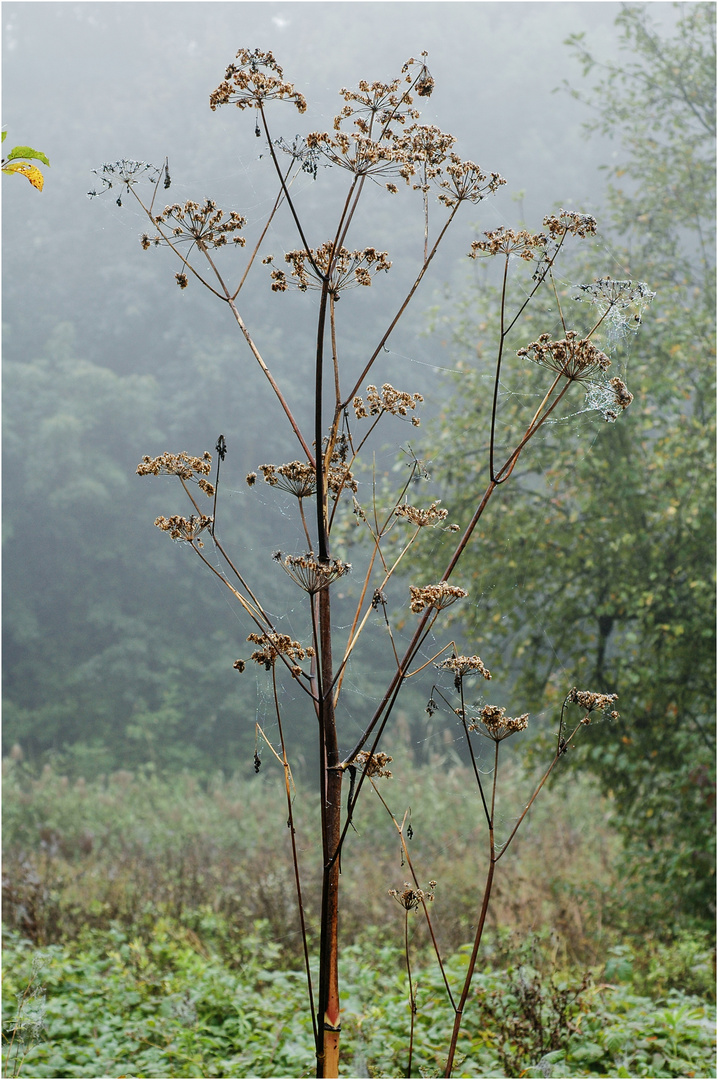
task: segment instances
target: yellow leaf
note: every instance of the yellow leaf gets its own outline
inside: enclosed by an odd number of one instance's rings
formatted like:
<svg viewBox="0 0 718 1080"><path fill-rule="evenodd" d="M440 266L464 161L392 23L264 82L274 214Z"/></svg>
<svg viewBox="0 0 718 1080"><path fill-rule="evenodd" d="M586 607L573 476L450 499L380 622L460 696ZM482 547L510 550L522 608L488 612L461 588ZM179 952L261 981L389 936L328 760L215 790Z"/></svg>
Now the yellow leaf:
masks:
<svg viewBox="0 0 718 1080"><path fill-rule="evenodd" d="M44 183L44 177L38 168L25 162L19 161L12 161L3 167L3 172L10 173L19 173L25 176L36 190L42 191Z"/></svg>

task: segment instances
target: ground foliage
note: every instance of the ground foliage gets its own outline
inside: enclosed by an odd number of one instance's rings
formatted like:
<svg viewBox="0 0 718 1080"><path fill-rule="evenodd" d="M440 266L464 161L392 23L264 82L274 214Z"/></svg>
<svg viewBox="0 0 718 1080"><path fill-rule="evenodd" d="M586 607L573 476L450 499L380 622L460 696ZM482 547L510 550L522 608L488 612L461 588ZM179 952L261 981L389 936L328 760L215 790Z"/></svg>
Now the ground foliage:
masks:
<svg viewBox="0 0 718 1080"><path fill-rule="evenodd" d="M589 77L599 76L592 89L581 93L593 111L588 133L597 129L616 139L619 164L612 166L600 242L615 260L614 277L645 281L656 296L636 336L631 322L615 323L610 344L615 370L628 370L635 401L619 425L606 424L578 415L554 427L483 523L468 574L473 595L483 594L464 625L488 661L502 655L514 683L515 707L539 709L560 702L567 682L619 693L621 728L591 730L574 756L595 771L615 798L616 822L627 840L626 874L634 880L647 925L660 918L667 929L691 919L710 927L715 909L714 634L715 503L714 270L709 243L714 224L715 10L711 5L685 5L672 37L660 37L643 5L628 5L617 19L624 55L605 66L597 62L582 38L571 39ZM491 333L498 289L479 271L460 304L437 316L435 327L453 339L458 390L435 448L451 515L462 515L465 476L483 468L483 450L475 437L489 408L485 387L496 347ZM510 430L523 400L532 392L529 364L505 381L499 423ZM569 315L589 297L590 267L577 261L565 273L560 297ZM542 311L534 310L536 335L544 329ZM493 574L498 560L508 572Z"/></svg>
<svg viewBox="0 0 718 1080"><path fill-rule="evenodd" d="M150 770L73 783L48 769L38 776L22 762L5 761L4 879L5 959L4 1057L8 1076L26 1053L20 1076L184 1076L303 1075L312 1068L312 1028L301 1007L304 990L291 876L276 851L284 816L279 777L227 780L219 774L204 786L190 775L163 781ZM632 945L612 928L635 916L616 877L621 848L609 823L609 808L586 779L576 778L569 787L546 793L518 846L497 877L496 904L484 946L477 994L470 999L460 1075L516 1075L543 1059L541 1075L709 1076L711 1003L714 999L714 963L708 934L682 932L669 944L648 933ZM350 1044L349 1075L402 1075L406 1065L409 1013L400 910L386 890L406 873L391 830L382 830L383 810L375 799L364 805L343 869L345 949L342 954L344 1029ZM433 918L448 954L450 976L459 981L468 959L467 941L475 915L477 882L471 871L477 836L466 771L438 760L402 792L413 804L412 856L425 872L438 878ZM446 1022L440 977L430 961L424 921L414 912L410 926L417 996L414 1068L437 1072L445 1052ZM301 815L297 822L303 860L312 860ZM515 771L508 785L519 793L527 779ZM319 881L308 881L308 897L319 890ZM20 1019L15 1003L24 994Z"/></svg>
<svg viewBox="0 0 718 1080"><path fill-rule="evenodd" d="M40 953L14 932L5 935L6 973L3 985L5 1074L32 1077L91 1077L120 1075L154 1077L310 1076L314 1052L311 1025L303 1007L302 972L285 968L266 922L255 922L227 959L215 946L222 925L206 911L197 932L160 916L148 936L138 936L117 927L104 931L86 931L76 942L46 946ZM570 974L549 974L527 955L499 974L487 966L478 973L469 1022L460 1041L459 1076L523 1076L708 1077L713 1067L713 1008L697 997L673 990L657 1000L636 992L626 966L621 977L615 966L610 981L598 970L593 980ZM341 951L344 1027L349 1054L347 1076L404 1076L409 1030L409 1013L401 950L369 939ZM445 1032L450 1022L440 978L433 967L419 971L414 1059L423 1075L436 1075L443 1062ZM22 1028L15 1004L31 982L36 996L23 1002L35 1026ZM460 949L446 965L450 979L460 982L469 951ZM544 1032L562 1024L559 1038L547 1043ZM529 993L532 1009L522 1008Z"/></svg>

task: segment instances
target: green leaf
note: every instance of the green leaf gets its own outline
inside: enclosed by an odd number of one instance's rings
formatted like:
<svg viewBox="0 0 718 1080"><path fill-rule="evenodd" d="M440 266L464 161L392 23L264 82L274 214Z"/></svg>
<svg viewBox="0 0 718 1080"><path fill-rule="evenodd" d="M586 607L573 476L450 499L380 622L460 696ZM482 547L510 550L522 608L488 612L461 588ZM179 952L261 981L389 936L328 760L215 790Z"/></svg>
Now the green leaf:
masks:
<svg viewBox="0 0 718 1080"><path fill-rule="evenodd" d="M39 160L44 164L49 167L50 163L46 155L28 146L15 146L10 152L8 156L8 161L19 158L28 159L35 159Z"/></svg>
<svg viewBox="0 0 718 1080"><path fill-rule="evenodd" d="M4 142L6 137L7 137L7 131L2 131L1 136L0 142Z"/></svg>

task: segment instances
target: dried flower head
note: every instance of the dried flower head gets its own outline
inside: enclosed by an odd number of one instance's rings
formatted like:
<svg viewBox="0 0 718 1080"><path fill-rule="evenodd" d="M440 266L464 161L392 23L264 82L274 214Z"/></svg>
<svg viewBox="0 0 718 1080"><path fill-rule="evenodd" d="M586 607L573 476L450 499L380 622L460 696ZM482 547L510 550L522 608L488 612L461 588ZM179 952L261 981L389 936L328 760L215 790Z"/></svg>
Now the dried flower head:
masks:
<svg viewBox="0 0 718 1080"><path fill-rule="evenodd" d="M282 270L272 269L272 290L285 292L291 283L303 292L309 289L320 289L327 277L331 293L337 298L342 290L358 286L371 286L373 276L382 271L387 271L392 266L387 253L372 247L351 251L343 247L333 251L333 242L327 241L316 249L290 251L283 256L291 268L291 276L294 280L288 279ZM271 257L264 261L271 262Z"/></svg>
<svg viewBox="0 0 718 1080"><path fill-rule="evenodd" d="M335 559L324 562L319 562L313 552L298 556L287 555L282 559L281 552L276 552L273 556L297 584L312 596L328 586L333 582L351 571L351 564Z"/></svg>
<svg viewBox="0 0 718 1080"><path fill-rule="evenodd" d="M437 507L440 500L436 500L426 509L418 508L405 503L398 506L394 512L396 516L404 518L419 527L428 526L432 527L443 522L448 515L448 510Z"/></svg>
<svg viewBox="0 0 718 1080"><path fill-rule="evenodd" d="M246 640L261 646L251 654L251 659L257 663L264 665L266 670L270 670L279 656L285 656L294 661L314 656L314 650L311 646L303 647L299 642L292 639L288 635L267 631L261 634L251 633Z"/></svg>
<svg viewBox="0 0 718 1080"><path fill-rule="evenodd" d="M548 243L548 238L545 233L532 234L525 230L517 232L502 226L495 230L485 232L486 241L472 241L470 254L471 259L483 256L491 257L497 254L516 255L527 261L533 261L543 253Z"/></svg>
<svg viewBox="0 0 718 1080"><path fill-rule="evenodd" d="M393 139L387 133L375 139L361 130L362 121L356 121L360 126L359 131L348 133L338 129L334 135L327 132L314 131L307 135L307 144L310 149L324 156L329 164L342 168L357 176L399 176L405 163L400 150ZM335 124L346 116L352 114L351 107L348 113L342 112L335 120ZM368 125L364 124L368 132Z"/></svg>
<svg viewBox="0 0 718 1080"><path fill-rule="evenodd" d="M367 398L366 405L360 396L356 396L352 403L356 417L360 419L369 416L377 416L384 412L404 417L416 408L416 404L423 402L423 395L416 393L412 394L397 390L390 384L386 383L382 385L381 393L374 384L367 386Z"/></svg>
<svg viewBox="0 0 718 1080"><path fill-rule="evenodd" d="M428 892L414 887L411 883L405 882L404 888L401 892L393 889L388 891L388 895L392 896L406 911L414 910L423 902L432 902L434 898L433 892ZM435 888L436 882L429 883L431 889Z"/></svg>
<svg viewBox="0 0 718 1080"><path fill-rule="evenodd" d="M473 675L480 675L487 680L491 679L491 674L477 654L473 656L454 656L446 659L435 665L438 670L448 670L453 672L455 676L455 681L458 689L458 683L463 677Z"/></svg>
<svg viewBox="0 0 718 1080"><path fill-rule="evenodd" d="M189 519L176 515L169 518L159 517L154 522L155 526L164 531L168 532L173 540L196 543L198 547L203 547L203 542L197 538L202 532L213 524L213 517L193 514Z"/></svg>
<svg viewBox="0 0 718 1080"><path fill-rule="evenodd" d="M306 99L295 90L293 85L283 81L283 70L276 61L272 53L255 50L240 49L235 56L238 63L232 63L227 67L224 80L210 95L210 108L214 111L221 105L232 103L241 109L250 108L261 108L266 101L280 99L291 100L302 114L307 108Z"/></svg>
<svg viewBox="0 0 718 1080"><path fill-rule="evenodd" d="M604 694L588 691L581 691L574 687L566 697L565 702L579 705L586 713L581 723L586 724L590 723L590 713L598 711L602 713L604 719L615 720L619 718L619 713L612 707L619 696L615 694Z"/></svg>
<svg viewBox="0 0 718 1080"><path fill-rule="evenodd" d="M316 179L319 165L322 164L321 156L316 146L309 146L306 139L296 136L290 144L280 137L275 144L281 150L290 156L300 165L302 170Z"/></svg>
<svg viewBox="0 0 718 1080"><path fill-rule="evenodd" d="M515 718L507 717L505 708L497 706L485 705L477 715L468 719L467 723L468 729L478 731L497 743L517 732L525 730L528 725L529 714L527 713Z"/></svg>
<svg viewBox="0 0 718 1080"><path fill-rule="evenodd" d="M561 375L570 381L584 382L607 370L611 364L610 359L589 340L579 338L576 331L568 330L564 339L552 341L549 334L542 334L537 341L531 342L528 347L519 349L517 355L528 359Z"/></svg>
<svg viewBox="0 0 718 1080"><path fill-rule="evenodd" d="M162 169L144 162L127 159L123 159L112 163L103 163L101 167L92 171L100 180L102 187L100 191L94 190L87 193L89 198L95 197L117 186L123 188L128 194L134 185L143 180L156 184L161 174ZM118 206L121 206L121 194L116 200Z"/></svg>
<svg viewBox="0 0 718 1080"><path fill-rule="evenodd" d="M277 466L270 464L265 464L257 466L263 475L264 481L272 486L288 492L299 498L309 497L316 492L316 478L315 469L306 462L294 461L283 465ZM254 476L256 480L256 474L249 474Z"/></svg>
<svg viewBox="0 0 718 1080"><path fill-rule="evenodd" d="M578 213L561 209L557 215L549 215L544 218L543 224L548 230L552 238L558 239L568 233L583 238L596 234L597 222L593 216Z"/></svg>
<svg viewBox="0 0 718 1080"><path fill-rule="evenodd" d="M160 231L154 238L143 236L141 242L144 249L151 245L169 244L173 246L186 241L203 249L218 248L227 244L229 235L240 231L246 223L246 218L235 211L226 212L218 208L213 200L205 199L203 204L188 199L184 204L174 204L166 206L162 212L154 216L153 221ZM232 237L232 242L239 246L244 246L247 240L242 236L237 235Z"/></svg>
<svg viewBox="0 0 718 1080"><path fill-rule="evenodd" d="M419 613L426 608L433 608L439 611L449 606L458 600L467 596L467 590L454 586L450 586L445 580L438 583L422 587L410 586L410 593L411 597L410 606L412 612Z"/></svg>
<svg viewBox="0 0 718 1080"><path fill-rule="evenodd" d="M576 299L588 301L596 305L601 312L637 307L642 309L648 306L655 297L655 292L651 291L645 282L635 282L631 280L617 280L606 277L594 281L588 284L581 284L576 286L580 294Z"/></svg>
<svg viewBox="0 0 718 1080"><path fill-rule="evenodd" d="M316 472L314 467L307 462L295 461L283 465L263 464L258 466L266 483L301 498L311 497L316 491ZM325 473L329 494L336 498L344 487L354 492L358 491L358 484L348 467L342 462L337 460L336 453L332 458L332 463Z"/></svg>
<svg viewBox="0 0 718 1080"><path fill-rule="evenodd" d="M211 470L212 455L206 451L201 458L195 457L183 452L176 454L166 452L159 456L154 458L145 455L135 471L139 475L158 475L162 474L179 476L182 480L197 481L198 475L205 476L209 474Z"/></svg>
<svg viewBox="0 0 718 1080"><path fill-rule="evenodd" d="M393 773L386 767L392 762L393 758L382 752L375 752L373 755L366 751L360 751L353 760L352 764L359 768L361 768L365 775L371 777L377 777L392 778Z"/></svg>
<svg viewBox="0 0 718 1080"><path fill-rule="evenodd" d="M490 179L473 161L463 161L458 155L451 153L449 164L442 170L446 178L439 181L440 193L438 199L448 207L453 207L458 203L468 201L477 203L490 194L494 194L502 185L506 184L506 180L497 173L490 174Z"/></svg>

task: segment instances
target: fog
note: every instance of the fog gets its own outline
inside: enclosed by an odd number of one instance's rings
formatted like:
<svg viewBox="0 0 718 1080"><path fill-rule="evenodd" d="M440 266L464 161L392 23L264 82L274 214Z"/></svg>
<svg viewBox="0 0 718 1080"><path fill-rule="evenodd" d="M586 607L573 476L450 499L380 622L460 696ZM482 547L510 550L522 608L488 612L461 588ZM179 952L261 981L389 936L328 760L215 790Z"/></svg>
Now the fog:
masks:
<svg viewBox="0 0 718 1080"><path fill-rule="evenodd" d="M6 366L5 524L6 744L18 742L31 754L57 753L88 772L150 757L169 761L159 746L172 731L175 763L203 762L220 748L226 763L253 739L255 685L238 688L231 664L248 630L190 559L151 526L177 496L133 476L141 455L169 449L202 452L224 431L233 453L235 540L257 567L287 523L271 516L252 533L241 477L260 460L280 461L287 446L275 408L224 312L197 287L179 291L166 251L142 252L138 240L146 224L130 198L117 208L113 192L88 201L100 164L126 157L171 166L173 200L208 197L247 216L250 234L275 199L263 141L254 137L254 116L229 107L212 114L207 101L239 47L270 49L310 106L303 117L284 104L271 113L274 136L329 129L340 104L338 88L398 74L404 61L425 51L437 86L421 118L455 134L458 152L508 179L497 198L467 212L395 338L385 372L432 394L427 413L436 412L442 391L434 372L452 363L423 332L429 305L446 301L463 277L470 239L480 230L523 220L534 229L555 205L600 213L604 180L599 170L619 149L596 135L586 142L581 130L589 112L562 87L581 85L581 69L563 42L581 32L598 56L613 56L617 40L615 3L8 3L2 7L5 146L32 145L50 158L42 194L18 177L3 177L3 337ZM312 328L301 321L301 297L275 298L259 270L245 300L253 331L275 368L300 395ZM362 226L372 230L367 240L400 260L418 256L422 231L384 203ZM381 328L399 287L393 278L377 315L363 296L346 316L357 358L366 347L359 330ZM303 175L297 192L315 234L328 203L321 173L316 183ZM297 243L287 219L268 237L277 255ZM654 16L670 20L670 4L654 4ZM303 421L312 401L308 395L297 407Z"/></svg>

